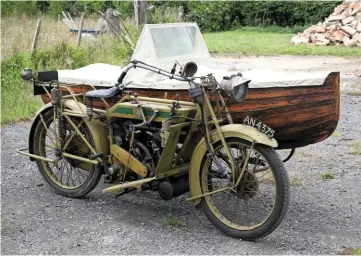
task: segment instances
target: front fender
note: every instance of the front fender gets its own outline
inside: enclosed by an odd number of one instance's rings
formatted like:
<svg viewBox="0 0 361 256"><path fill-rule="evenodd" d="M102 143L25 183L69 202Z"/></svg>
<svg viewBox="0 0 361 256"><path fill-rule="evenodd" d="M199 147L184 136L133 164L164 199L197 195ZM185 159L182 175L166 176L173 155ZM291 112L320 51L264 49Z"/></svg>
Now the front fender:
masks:
<svg viewBox="0 0 361 256"><path fill-rule="evenodd" d="M95 145L95 149L97 153L101 152L105 155L109 153L109 142L107 136L101 123L99 120L93 119L89 120L88 118L83 118L83 119L89 130L93 138ZM53 106L50 102L41 108L36 114L30 129L29 138L28 149L29 147L29 153L34 154L33 150L34 138L35 129L39 120L41 123L40 116L42 114L44 114L52 108ZM78 101L78 105L74 100L64 100L63 103L64 107L68 109L82 113L85 113L86 106ZM31 162L36 159L30 157Z"/></svg>
<svg viewBox="0 0 361 256"><path fill-rule="evenodd" d="M34 154L33 148L34 142L34 135L37 124L40 120L40 115L45 113L54 107L53 106L50 102L40 108L35 114L35 116L33 119L30 129L28 141L28 149L30 154ZM31 161L35 161L35 159L31 157L30 158Z"/></svg>
<svg viewBox="0 0 361 256"><path fill-rule="evenodd" d="M259 144L263 144L274 148L278 146L277 140L268 138L269 137L260 132L255 128L248 126L240 124L230 124L221 127L222 133L224 138L235 137L243 139L251 142L255 141ZM202 192L200 180L200 173L202 161L207 152L207 146L206 148L205 138L203 138L198 144L195 149L191 160L189 174L189 180L191 197L200 196ZM210 134L211 135L212 143L214 144L220 141L220 137L217 131L213 130ZM202 199L196 199L192 201L197 205Z"/></svg>

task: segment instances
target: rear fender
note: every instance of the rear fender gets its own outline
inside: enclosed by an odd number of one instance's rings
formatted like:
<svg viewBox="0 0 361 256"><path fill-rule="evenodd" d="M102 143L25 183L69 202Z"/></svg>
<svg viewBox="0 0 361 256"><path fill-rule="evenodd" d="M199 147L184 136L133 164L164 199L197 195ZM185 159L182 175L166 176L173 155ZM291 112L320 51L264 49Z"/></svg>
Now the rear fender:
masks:
<svg viewBox="0 0 361 256"><path fill-rule="evenodd" d="M95 145L95 151L98 153L102 153L106 156L109 152L109 142L107 136L101 123L99 120L93 119L89 120L88 118L83 118L83 120L90 132L94 141ZM45 105L37 112L30 129L29 138L29 153L34 154L33 150L35 129L38 123L41 122L40 115L43 115L53 107L51 103ZM68 109L82 113L85 113L86 106L79 102L75 102L75 100L64 100L63 103L64 107ZM31 162L36 159L30 157Z"/></svg>
<svg viewBox="0 0 361 256"><path fill-rule="evenodd" d="M93 138L95 145L95 151L98 153L103 153L104 155L108 155L109 153L109 141L107 135L103 126L101 122L97 119L95 119L83 118L84 123L86 124ZM65 108L85 114L86 112L86 106L83 104L74 100L65 100L64 99L63 104Z"/></svg>
<svg viewBox="0 0 361 256"><path fill-rule="evenodd" d="M230 125L221 126L222 133L224 138L228 138L233 137L240 138L252 142L254 141L259 144L263 144L274 148L278 146L277 140L268 138L269 137L260 132L255 128L248 126L240 124L228 124ZM207 146L206 148L205 138L203 138L198 144L195 149L191 160L189 174L189 180L191 197L202 195L202 191L201 187L200 176L202 160L203 160L207 152ZM214 144L220 141L221 139L217 131L213 130L210 135L213 143ZM196 199L192 201L197 205L202 199Z"/></svg>

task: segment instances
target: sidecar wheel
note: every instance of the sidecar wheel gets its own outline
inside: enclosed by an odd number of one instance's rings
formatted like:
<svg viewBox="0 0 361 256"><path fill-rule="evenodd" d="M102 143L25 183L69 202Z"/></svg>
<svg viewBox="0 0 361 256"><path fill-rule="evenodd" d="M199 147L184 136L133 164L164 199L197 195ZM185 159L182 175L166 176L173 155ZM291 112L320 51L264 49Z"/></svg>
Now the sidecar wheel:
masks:
<svg viewBox="0 0 361 256"><path fill-rule="evenodd" d="M58 149L54 144L59 143L59 138L54 134L57 134L54 124L58 125L58 119L54 119L54 110L50 110L43 115L44 124L41 120L37 124L34 135L34 145L33 152L37 155L51 159L60 158L59 162L56 164L40 160L36 160L37 165L40 173L44 179L56 193L67 197L76 198L83 197L95 188L99 181L102 175L102 172L98 165L83 162L60 156L61 155ZM76 134L65 151L68 153L87 158L91 153L89 148L82 142L80 137ZM90 132L86 125L82 124L79 129L82 134L94 148L94 142ZM66 130L65 138L69 139L71 135L75 132L73 128L70 124L65 124ZM73 118L72 121L77 125L79 124L80 120ZM47 125L45 129L44 123Z"/></svg>
<svg viewBox="0 0 361 256"><path fill-rule="evenodd" d="M275 230L281 222L286 213L289 199L289 185L288 176L284 166L281 160L274 149L264 145L256 144L251 153L249 163L238 187L233 190L224 190L205 197L201 200L200 205L201 208L211 223L228 236L244 240L255 240L263 237L269 234ZM206 157L203 160L201 172L201 184L203 193L207 193L229 187L232 183L232 172L222 143L215 144L215 152L220 162L221 168ZM229 138L225 140L235 160L236 165L243 167L244 160L250 149L250 142L238 138Z"/></svg>

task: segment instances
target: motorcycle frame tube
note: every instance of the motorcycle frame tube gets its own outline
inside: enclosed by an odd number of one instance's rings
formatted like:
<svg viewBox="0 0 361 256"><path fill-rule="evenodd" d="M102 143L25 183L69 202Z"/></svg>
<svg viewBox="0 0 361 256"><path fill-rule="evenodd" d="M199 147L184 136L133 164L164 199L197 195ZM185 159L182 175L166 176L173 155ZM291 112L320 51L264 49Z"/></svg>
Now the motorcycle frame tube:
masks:
<svg viewBox="0 0 361 256"><path fill-rule="evenodd" d="M227 156L230 162L233 179L233 184L235 184L235 182L236 176L235 178L236 166L233 157L227 145L217 118L215 114L212 106L210 102L207 94L204 88L202 88L204 99L205 102L212 119L212 121L216 129L219 134L220 139L225 150ZM206 133L206 143L209 143L210 149L213 151L208 153L213 153L214 151L214 147L213 149L210 133L208 127L208 125L205 125ZM203 117L204 121L206 120L206 117ZM223 96L219 95L220 99L221 98Z"/></svg>
<svg viewBox="0 0 361 256"><path fill-rule="evenodd" d="M179 138L182 128L186 127L191 125L191 122L184 122L184 123L172 125L170 127L170 133L160 158L158 164L156 168L156 178L159 178L164 177L164 174L171 170L172 164L174 157L177 145L179 141Z"/></svg>
<svg viewBox="0 0 361 256"><path fill-rule="evenodd" d="M78 116L84 121L85 124L88 128L89 129L92 136L95 144L94 151L96 151L96 153L102 153L105 155L107 155L109 151L109 140L104 131L104 128L99 120L94 118L90 119L87 117ZM85 111L86 108L85 105L79 102L77 104L72 100L64 100L63 102L64 108L66 107L68 109L74 112L78 112L80 114ZM64 116L72 116L67 114L68 113L63 111ZM82 108L82 111L78 110L78 105Z"/></svg>
<svg viewBox="0 0 361 256"><path fill-rule="evenodd" d="M16 151L18 153L32 158L37 159L48 162L52 163L56 163L59 159L58 158L54 159L47 158L36 155L30 153L24 152L22 152L28 149L20 149Z"/></svg>

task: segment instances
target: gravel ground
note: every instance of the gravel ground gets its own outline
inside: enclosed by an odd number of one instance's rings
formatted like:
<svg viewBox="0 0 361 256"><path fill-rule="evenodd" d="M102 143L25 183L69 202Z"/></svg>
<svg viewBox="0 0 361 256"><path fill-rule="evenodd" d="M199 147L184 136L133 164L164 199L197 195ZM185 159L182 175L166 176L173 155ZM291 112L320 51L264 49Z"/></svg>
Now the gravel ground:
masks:
<svg viewBox="0 0 361 256"><path fill-rule="evenodd" d="M279 228L269 236L256 242L246 242L226 237L214 228L203 215L190 204L184 201L188 194L167 202L161 200L157 193L145 192L128 194L116 199L109 195L102 195L100 190L104 186L103 182L84 199L70 199L54 194L43 181L34 163L16 153L15 149L27 147L27 139L30 123L28 122L1 127L1 184L1 227L2 231L1 254L334 254L343 253L349 248L361 247L361 154L356 147L361 144L361 96L353 96L342 92L341 101L341 112L339 125L333 136L323 142L296 150L295 156L285 165L289 172L291 184L291 199L288 213ZM350 77L343 77L343 87L346 81L352 81L352 86L361 87L361 80L351 73ZM241 61L228 59L218 59L222 65L238 65ZM333 179L323 179L322 174L327 173L334 175ZM179 225L168 225L169 221ZM285 155L286 151L279 154Z"/></svg>

